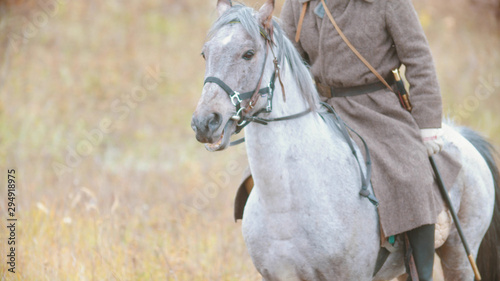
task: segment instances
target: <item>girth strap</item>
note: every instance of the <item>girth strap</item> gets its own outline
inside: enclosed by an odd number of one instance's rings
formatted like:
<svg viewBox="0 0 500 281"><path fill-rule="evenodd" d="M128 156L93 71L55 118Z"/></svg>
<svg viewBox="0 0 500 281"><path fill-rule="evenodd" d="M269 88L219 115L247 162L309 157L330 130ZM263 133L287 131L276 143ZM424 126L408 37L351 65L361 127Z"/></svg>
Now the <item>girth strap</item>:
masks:
<svg viewBox="0 0 500 281"><path fill-rule="evenodd" d="M337 126L343 135L346 141L350 148L357 162L359 170L360 168L362 186L361 188L360 195L367 198L374 206L378 207L379 203L378 199L367 189L370 183L371 175L371 159L368 147L364 139L355 131L344 122L336 112L332 106L324 102L320 103L327 108L329 113L330 113L335 117ZM366 169L366 176L363 172L362 167L355 149L354 145L348 132L346 128L348 128L360 138L363 144L365 150L366 158L366 163L365 161Z"/></svg>

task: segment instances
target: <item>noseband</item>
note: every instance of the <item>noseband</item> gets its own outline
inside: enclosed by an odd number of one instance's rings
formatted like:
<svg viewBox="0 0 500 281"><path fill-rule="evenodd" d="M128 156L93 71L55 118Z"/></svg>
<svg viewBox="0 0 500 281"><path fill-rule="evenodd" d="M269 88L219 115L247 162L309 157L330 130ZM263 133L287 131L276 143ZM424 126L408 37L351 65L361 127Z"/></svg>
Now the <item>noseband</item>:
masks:
<svg viewBox="0 0 500 281"><path fill-rule="evenodd" d="M260 77L255 90L248 92L241 93L232 89L224 82L220 79L212 76L206 77L204 84L209 83L214 83L221 87L226 92L236 109L236 113L231 118L231 120L238 121L236 133L240 132L242 128L252 121L258 121L251 118L261 113L270 113L272 110L272 102L275 86L275 81L278 74L279 76L279 69L280 67L276 57L274 57L275 67L269 83L266 87L260 88L264 74L268 55L269 45L272 50L273 41L269 34L272 34L272 31L268 33L261 26L260 32L265 41L266 49L265 56ZM256 113L252 116L245 116L255 105L259 97L267 97L267 106ZM245 107L242 105L242 101L250 100Z"/></svg>

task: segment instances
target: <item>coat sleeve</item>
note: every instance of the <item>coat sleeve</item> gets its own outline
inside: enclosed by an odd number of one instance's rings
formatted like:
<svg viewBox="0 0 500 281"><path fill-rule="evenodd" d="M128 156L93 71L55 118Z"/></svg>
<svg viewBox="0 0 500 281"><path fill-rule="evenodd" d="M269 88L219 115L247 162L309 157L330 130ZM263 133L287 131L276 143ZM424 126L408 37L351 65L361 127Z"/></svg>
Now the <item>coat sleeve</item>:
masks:
<svg viewBox="0 0 500 281"><path fill-rule="evenodd" d="M287 36L292 42L302 58L306 59L307 55L299 42L295 42L295 36L297 31L297 27L300 15L300 9L302 6L302 2L306 2L304 0L300 1L296 0L286 0L282 8L280 16L281 26L285 32Z"/></svg>
<svg viewBox="0 0 500 281"><path fill-rule="evenodd" d="M400 60L406 67L405 75L410 85L410 97L413 108L412 114L421 129L428 128L441 128L442 116L442 101L435 68L430 49L422 27L417 14L410 0L388 0L386 8L386 21L387 29L393 39L397 54Z"/></svg>

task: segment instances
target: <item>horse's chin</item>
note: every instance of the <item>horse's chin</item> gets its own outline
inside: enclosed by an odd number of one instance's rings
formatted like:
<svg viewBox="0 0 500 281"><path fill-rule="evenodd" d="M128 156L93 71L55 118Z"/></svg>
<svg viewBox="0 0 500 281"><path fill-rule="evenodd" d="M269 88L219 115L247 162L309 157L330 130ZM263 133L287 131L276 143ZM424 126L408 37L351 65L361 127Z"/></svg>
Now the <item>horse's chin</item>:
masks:
<svg viewBox="0 0 500 281"><path fill-rule="evenodd" d="M207 150L212 152L219 151L223 150L229 146L230 142L230 138L234 129L234 126L232 126L234 121L230 119L222 131L220 136L218 140L215 142L210 144L206 143L205 146Z"/></svg>

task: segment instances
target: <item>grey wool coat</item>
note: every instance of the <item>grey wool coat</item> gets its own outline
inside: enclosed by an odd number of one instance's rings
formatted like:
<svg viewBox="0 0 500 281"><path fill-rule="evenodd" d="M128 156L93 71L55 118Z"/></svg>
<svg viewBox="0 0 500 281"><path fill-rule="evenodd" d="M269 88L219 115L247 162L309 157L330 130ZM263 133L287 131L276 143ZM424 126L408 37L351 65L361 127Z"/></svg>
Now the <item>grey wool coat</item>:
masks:
<svg viewBox="0 0 500 281"><path fill-rule="evenodd" d="M356 96L328 98L327 102L333 106L346 123L354 129L367 141L372 159L372 185L376 196L380 202L378 209L383 236L395 235L423 225L435 223L437 216L444 208L420 133L421 128L441 128L442 110L441 97L435 69L430 50L418 17L410 0L326 0L327 5L340 28L355 47L383 77L389 77L392 70L404 64L406 68L405 75L410 85L410 97L413 108L411 113L402 108L396 95L387 89ZM341 38L324 12L320 0L286 0L281 13L281 25L290 39L294 41L303 3L308 3L299 42L295 43L296 48L308 64L317 83L339 88L357 86L377 82L375 75L358 59ZM452 185L461 167L445 150L436 156L447 187ZM241 217L248 192L243 182L237 194L235 205L235 217ZM331 96L318 87L320 93L326 97ZM361 140L354 138L358 145L362 147Z"/></svg>

